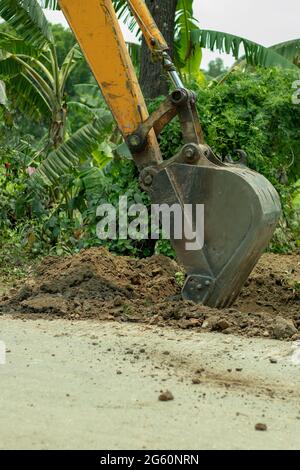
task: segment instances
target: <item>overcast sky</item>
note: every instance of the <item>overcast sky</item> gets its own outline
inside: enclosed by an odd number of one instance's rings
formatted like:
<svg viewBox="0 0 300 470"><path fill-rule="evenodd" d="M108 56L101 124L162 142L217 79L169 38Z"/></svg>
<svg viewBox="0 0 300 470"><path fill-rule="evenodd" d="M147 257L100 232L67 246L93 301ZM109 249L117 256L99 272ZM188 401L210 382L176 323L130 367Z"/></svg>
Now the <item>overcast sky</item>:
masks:
<svg viewBox="0 0 300 470"><path fill-rule="evenodd" d="M194 0L194 10L195 16L199 21L201 27L205 29L212 29L226 32L242 36L267 46L292 39L300 38L300 0L294 0ZM58 12L47 12L48 18L53 22L66 24L62 13ZM205 69L210 60L221 54L205 51L202 66ZM233 62L232 58L226 55L221 55L227 66ZM126 38L130 40L130 33L125 31Z"/></svg>

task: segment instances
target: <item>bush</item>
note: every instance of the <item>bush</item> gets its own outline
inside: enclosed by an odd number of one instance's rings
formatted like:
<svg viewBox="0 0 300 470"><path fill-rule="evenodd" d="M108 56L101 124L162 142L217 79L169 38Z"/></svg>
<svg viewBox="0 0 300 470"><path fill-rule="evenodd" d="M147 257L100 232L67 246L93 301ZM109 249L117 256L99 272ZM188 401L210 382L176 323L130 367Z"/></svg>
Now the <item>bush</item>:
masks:
<svg viewBox="0 0 300 470"><path fill-rule="evenodd" d="M278 69L262 69L252 73L233 72L222 84L211 82L207 86L196 89L197 93L197 106L207 142L218 155L223 158L228 155L233 155L234 149L243 149L247 154L249 159L248 163L251 168L265 175L277 189L281 197L284 216L277 231L271 246L272 250L280 252L287 252L296 248L300 243L300 223L299 206L296 206L295 200L300 193L300 188L297 182L300 178L300 105L292 104L292 84L296 78L294 72ZM181 144L179 123L175 121L163 131L160 141L166 159L172 156L178 151ZM150 105L152 110L162 101L160 99Z"/></svg>
<svg viewBox="0 0 300 470"><path fill-rule="evenodd" d="M2 142L0 154L0 227L2 231L2 242L16 233L19 245L35 256L39 254L72 252L91 246L105 245L114 252L136 256L148 256L156 252L174 256L174 252L168 242L138 241L123 240L104 242L96 237L96 210L99 204L108 202L118 206L119 195L127 195L129 204L138 203L150 204L149 197L139 189L137 169L131 160L116 158L102 170L96 159L91 157L72 172L60 178L55 187L45 187L30 177L27 170L33 157L29 139ZM276 252L288 252L300 246L300 147L299 143L300 107L292 104L292 84L295 78L292 72L274 69L263 69L253 73L233 72L222 85L211 82L196 90L198 96L197 105L207 142L220 157L231 155L235 149L244 149L249 157L249 166L262 173L275 185L281 196L284 215L269 248ZM183 143L178 120L174 119L161 134L160 143L165 158L173 157ZM150 111L154 110L164 98L149 103ZM75 123L76 116L71 117Z"/></svg>

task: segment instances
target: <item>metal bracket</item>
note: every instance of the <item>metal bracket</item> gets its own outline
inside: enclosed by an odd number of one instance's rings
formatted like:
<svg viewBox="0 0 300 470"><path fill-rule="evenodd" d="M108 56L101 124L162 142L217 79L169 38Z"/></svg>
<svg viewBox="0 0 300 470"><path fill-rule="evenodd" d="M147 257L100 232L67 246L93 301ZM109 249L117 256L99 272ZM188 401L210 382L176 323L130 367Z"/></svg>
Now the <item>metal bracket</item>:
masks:
<svg viewBox="0 0 300 470"><path fill-rule="evenodd" d="M185 283L182 293L183 299L187 300L191 300L198 304L199 303L204 303L208 298L210 294L214 289L215 281L212 277L200 275L189 275Z"/></svg>
<svg viewBox="0 0 300 470"><path fill-rule="evenodd" d="M151 165L141 170L140 175L140 184L143 189L148 192L151 188L155 175L177 163L205 167L212 166L225 167L226 165L216 156L208 145L190 143L183 146L177 154L171 158L157 165Z"/></svg>
<svg viewBox="0 0 300 470"><path fill-rule="evenodd" d="M139 125L135 132L129 135L126 140L127 144L133 155L138 154L146 148L147 142L147 137L152 128L154 131L158 137L162 131L171 120L178 116L180 121L184 141L187 145L191 143L198 144L204 144L204 139L202 130L196 108L196 98L193 92L183 88L181 88L174 91L145 122Z"/></svg>
<svg viewBox="0 0 300 470"><path fill-rule="evenodd" d="M224 162L241 168L248 168L248 156L245 151L238 149L236 149L232 152L240 158L236 161L229 155L228 155L224 158Z"/></svg>
<svg viewBox="0 0 300 470"><path fill-rule="evenodd" d="M166 125L177 115L177 108L169 96L159 107L157 110L152 113L146 121L139 125L135 132L127 137L127 145L134 155L135 154L140 152L144 149L147 144L147 137L151 129L154 129L157 137Z"/></svg>

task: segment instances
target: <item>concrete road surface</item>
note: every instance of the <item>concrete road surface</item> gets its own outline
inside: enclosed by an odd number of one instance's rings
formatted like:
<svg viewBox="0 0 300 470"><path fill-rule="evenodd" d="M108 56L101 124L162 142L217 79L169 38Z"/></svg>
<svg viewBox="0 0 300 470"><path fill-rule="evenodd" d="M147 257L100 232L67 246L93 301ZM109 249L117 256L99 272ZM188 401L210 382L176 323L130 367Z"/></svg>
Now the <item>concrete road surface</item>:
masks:
<svg viewBox="0 0 300 470"><path fill-rule="evenodd" d="M6 364L0 365L0 449L7 449L181 449L300 449L300 348L297 344L258 339L252 340L218 334L204 334L128 324L37 320L17 320L2 316L0 320L0 343L6 347ZM161 391L172 391L175 400L164 402L158 400ZM266 425L267 431L256 431L255 426L259 423Z"/></svg>

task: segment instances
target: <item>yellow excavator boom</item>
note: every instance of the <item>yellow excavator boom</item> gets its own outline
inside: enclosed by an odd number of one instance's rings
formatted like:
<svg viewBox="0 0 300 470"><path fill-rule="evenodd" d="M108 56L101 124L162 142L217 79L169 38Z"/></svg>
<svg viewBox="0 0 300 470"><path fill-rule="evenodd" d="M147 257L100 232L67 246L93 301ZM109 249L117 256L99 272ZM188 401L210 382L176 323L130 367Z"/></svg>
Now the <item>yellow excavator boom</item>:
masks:
<svg viewBox="0 0 300 470"><path fill-rule="evenodd" d="M133 133L139 125L147 119L149 115L147 109L132 62L129 55L111 0L59 0L60 6L71 27L97 81L104 97L115 118L124 137ZM161 162L161 154L154 131L150 131L148 136L147 155L151 154L153 162ZM146 21L146 31L150 30L152 35L154 29L158 31L151 20L146 20L143 9L141 14L143 25ZM165 42L160 34L155 34L156 39L161 43ZM135 10L143 2L135 1L133 6ZM140 157L142 165L143 153Z"/></svg>

